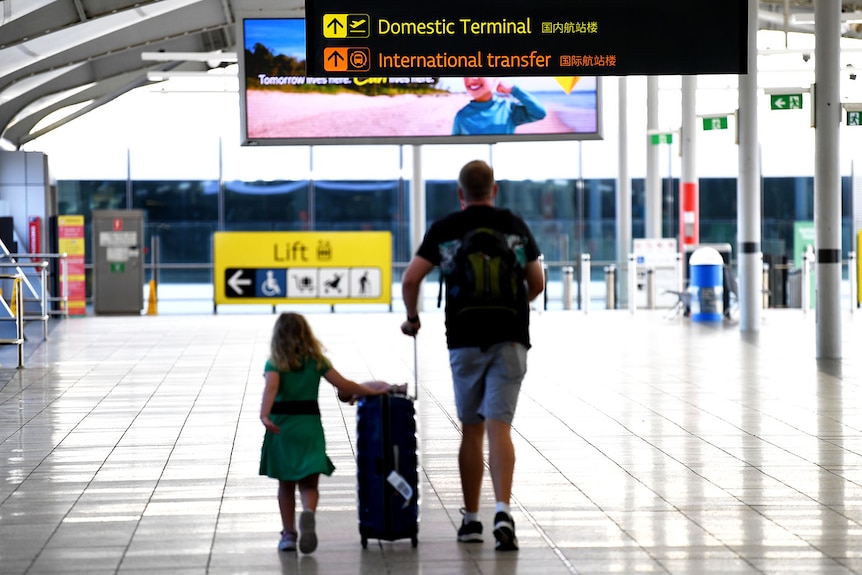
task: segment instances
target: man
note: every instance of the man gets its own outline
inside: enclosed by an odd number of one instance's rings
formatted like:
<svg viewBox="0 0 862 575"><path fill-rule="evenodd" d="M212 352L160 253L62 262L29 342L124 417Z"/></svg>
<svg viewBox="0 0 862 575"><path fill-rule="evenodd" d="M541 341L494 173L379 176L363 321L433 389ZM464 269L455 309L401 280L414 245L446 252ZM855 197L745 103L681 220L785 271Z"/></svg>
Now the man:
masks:
<svg viewBox="0 0 862 575"><path fill-rule="evenodd" d="M434 266L440 265L444 271L452 266L453 246L460 246L470 230L492 229L505 237L520 255L523 283L519 288L520 297L513 314L507 310L484 311L480 321L453 308L452 294L447 277L446 329L457 411L463 432L459 455L459 465L464 503L464 517L458 532L458 541L465 542L482 542L482 525L478 517L483 468L484 437L487 431L489 450L489 464L497 505L493 531L498 551L518 550L514 523L509 509L515 460L511 428L521 383L526 372L526 357L529 346L529 302L544 290L544 274L538 259L539 251L532 234L523 220L509 210L496 208L493 204L498 191L492 168L483 161L471 161L462 168L458 182L458 193L463 210L441 218L431 226L402 278L402 293L408 317L401 327L403 333L414 337L421 327L417 305L421 283Z"/></svg>

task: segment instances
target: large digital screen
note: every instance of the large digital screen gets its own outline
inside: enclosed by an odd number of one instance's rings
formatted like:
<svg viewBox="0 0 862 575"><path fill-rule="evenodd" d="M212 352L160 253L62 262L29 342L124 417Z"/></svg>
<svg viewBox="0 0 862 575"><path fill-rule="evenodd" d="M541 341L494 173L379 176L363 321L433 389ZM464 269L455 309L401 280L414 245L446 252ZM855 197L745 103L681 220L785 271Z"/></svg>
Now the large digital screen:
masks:
<svg viewBox="0 0 862 575"><path fill-rule="evenodd" d="M242 140L244 145L261 145L374 143L405 144L434 143L486 143L523 140L599 139L601 135L599 107L600 83L596 77L561 76L553 77L328 77L306 77L306 25L302 18L243 18L239 24L243 55L239 58Z"/></svg>

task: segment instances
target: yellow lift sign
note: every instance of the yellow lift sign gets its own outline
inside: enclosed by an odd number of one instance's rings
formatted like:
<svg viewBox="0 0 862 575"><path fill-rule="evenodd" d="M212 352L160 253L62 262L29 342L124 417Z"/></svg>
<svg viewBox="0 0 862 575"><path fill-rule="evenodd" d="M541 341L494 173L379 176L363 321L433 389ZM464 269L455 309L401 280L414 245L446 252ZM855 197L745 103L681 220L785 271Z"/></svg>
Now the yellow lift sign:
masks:
<svg viewBox="0 0 862 575"><path fill-rule="evenodd" d="M390 232L215 232L213 242L214 264L214 304L343 303L391 303L392 263L392 240Z"/></svg>

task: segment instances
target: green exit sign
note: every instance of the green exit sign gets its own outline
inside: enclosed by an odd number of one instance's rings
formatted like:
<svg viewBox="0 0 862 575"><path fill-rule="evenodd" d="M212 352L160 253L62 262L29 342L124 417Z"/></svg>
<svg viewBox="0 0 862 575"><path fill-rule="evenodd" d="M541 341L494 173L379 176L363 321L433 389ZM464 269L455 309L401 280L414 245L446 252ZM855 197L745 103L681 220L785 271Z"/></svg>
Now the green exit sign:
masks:
<svg viewBox="0 0 862 575"><path fill-rule="evenodd" d="M703 131L720 130L724 130L728 129L728 119L726 115L722 117L717 117L703 118Z"/></svg>
<svg viewBox="0 0 862 575"><path fill-rule="evenodd" d="M797 94L791 94L771 95L771 110L800 109L802 108L802 93Z"/></svg>
<svg viewBox="0 0 862 575"><path fill-rule="evenodd" d="M858 126L862 125L862 111L848 111L847 113L846 122L848 126Z"/></svg>
<svg viewBox="0 0 862 575"><path fill-rule="evenodd" d="M671 144L673 140L672 133L661 133L657 134L650 134L650 141L652 145Z"/></svg>

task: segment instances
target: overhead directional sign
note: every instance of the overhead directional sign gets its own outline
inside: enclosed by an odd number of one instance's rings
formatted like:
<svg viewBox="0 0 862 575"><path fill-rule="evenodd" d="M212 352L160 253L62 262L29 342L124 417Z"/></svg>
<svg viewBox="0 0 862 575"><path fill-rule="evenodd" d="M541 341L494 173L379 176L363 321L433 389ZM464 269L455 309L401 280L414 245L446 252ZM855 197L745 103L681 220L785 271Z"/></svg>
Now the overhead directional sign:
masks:
<svg viewBox="0 0 862 575"><path fill-rule="evenodd" d="M846 124L849 126L858 126L862 125L862 111L847 111L846 116Z"/></svg>
<svg viewBox="0 0 862 575"><path fill-rule="evenodd" d="M796 94L774 94L770 96L771 110L802 109L802 93Z"/></svg>
<svg viewBox="0 0 862 575"><path fill-rule="evenodd" d="M747 72L747 0L725 0L717 5L688 0L533 0L529 2L441 0L430 2L407 2L403 0L306 0L307 54L306 70L309 76L433 76L559 76L651 74L743 74Z"/></svg>
<svg viewBox="0 0 862 575"><path fill-rule="evenodd" d="M216 232L213 239L214 259L214 304L288 303L391 303L392 240L390 232Z"/></svg>

